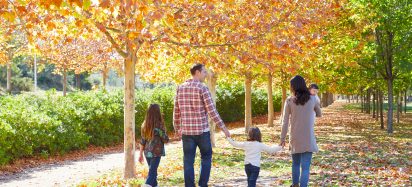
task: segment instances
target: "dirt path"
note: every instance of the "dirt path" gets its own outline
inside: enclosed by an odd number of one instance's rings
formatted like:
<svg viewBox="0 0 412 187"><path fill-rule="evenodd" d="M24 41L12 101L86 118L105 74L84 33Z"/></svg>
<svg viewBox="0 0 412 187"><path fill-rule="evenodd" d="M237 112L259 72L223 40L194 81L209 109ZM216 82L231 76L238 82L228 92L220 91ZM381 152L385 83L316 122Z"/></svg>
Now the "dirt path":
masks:
<svg viewBox="0 0 412 187"><path fill-rule="evenodd" d="M57 164L48 164L33 168L26 169L22 172L14 174L0 176L0 186L14 187L17 186L21 187L30 186L40 186L44 187L49 186L69 186L74 185L85 179L96 177L114 170L123 170L124 156L122 152L117 153L105 154L99 154L75 161L67 161ZM175 149L175 148L179 142L167 144L166 149ZM138 155L137 151L136 155Z"/></svg>

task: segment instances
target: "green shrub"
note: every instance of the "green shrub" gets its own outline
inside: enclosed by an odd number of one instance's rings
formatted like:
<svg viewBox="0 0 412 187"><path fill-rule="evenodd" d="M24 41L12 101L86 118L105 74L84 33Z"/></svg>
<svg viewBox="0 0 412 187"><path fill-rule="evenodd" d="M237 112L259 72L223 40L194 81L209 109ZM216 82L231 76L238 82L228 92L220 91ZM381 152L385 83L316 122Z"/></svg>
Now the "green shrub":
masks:
<svg viewBox="0 0 412 187"><path fill-rule="evenodd" d="M121 89L108 92L101 91L77 92L70 93L65 97L60 96L54 89L42 95L38 95L27 93L13 96L7 95L0 97L0 165L5 164L15 159L35 155L46 157L57 154L63 154L72 150L85 148L89 144L104 146L115 144L123 141L124 119L124 106L123 101L124 93ZM136 90L135 107L136 138L140 136L140 128L145 116L146 111L150 103L158 103L164 116L165 124L168 131L173 131L173 114L175 87L159 87L149 90ZM242 85L217 86L217 108L222 118L226 122L241 120L244 116L244 90ZM252 111L253 115L267 114L267 99L266 90L253 90L252 99L253 107ZM280 96L275 94L274 99L275 111L280 109Z"/></svg>

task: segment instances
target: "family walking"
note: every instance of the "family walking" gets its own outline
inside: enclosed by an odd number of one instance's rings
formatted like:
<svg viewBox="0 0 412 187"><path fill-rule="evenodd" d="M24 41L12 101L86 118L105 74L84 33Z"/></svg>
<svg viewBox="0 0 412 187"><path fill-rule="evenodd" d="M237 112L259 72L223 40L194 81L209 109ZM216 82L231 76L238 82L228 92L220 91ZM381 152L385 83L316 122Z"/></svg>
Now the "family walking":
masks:
<svg viewBox="0 0 412 187"><path fill-rule="evenodd" d="M273 154L283 149L286 144L286 137L290 125L289 145L292 156L292 186L307 186L309 178L309 170L311 162L312 153L318 151L314 130L315 116L320 118L321 114L319 99L316 95L318 89L316 85L310 85L311 91L307 87L304 79L300 76L293 77L290 82L290 86L292 95L285 102L283 113L283 119L282 130L280 140L280 145L275 145L269 146L262 143L262 136L259 128L255 127L250 128L248 134L247 142L238 142L231 139L231 135L220 116L213 101L210 91L203 83L207 75L207 70L203 64L196 64L190 70L192 78L177 87L174 106L173 121L176 134L182 141L183 147L184 182L186 187L196 187L194 165L197 147L199 148L201 157L200 177L197 184L201 187L208 186L212 163L212 146L210 136L210 130L208 120L208 116L222 130L230 144L235 147L245 150L245 157L244 161L247 180L247 186L251 187L255 186L259 175L261 154L262 151ZM144 121L141 128L141 141L139 162L143 163L145 157L149 168L149 172L145 184L147 186L158 186L157 179L157 170L162 156L165 156L165 151L164 144L169 141L166 131L162 115L158 104L151 104L148 110Z"/></svg>

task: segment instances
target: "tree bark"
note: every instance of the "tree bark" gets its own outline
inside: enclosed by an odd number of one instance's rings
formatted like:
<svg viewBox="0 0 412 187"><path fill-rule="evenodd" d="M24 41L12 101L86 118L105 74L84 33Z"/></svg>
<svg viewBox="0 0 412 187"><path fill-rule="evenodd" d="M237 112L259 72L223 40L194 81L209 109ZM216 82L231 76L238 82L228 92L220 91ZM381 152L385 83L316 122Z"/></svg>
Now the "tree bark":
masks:
<svg viewBox="0 0 412 187"><path fill-rule="evenodd" d="M12 87L11 83L12 71L12 66L11 68L12 64L10 63L12 63L10 59L9 62L7 64L7 80L6 91L7 93L11 93Z"/></svg>
<svg viewBox="0 0 412 187"><path fill-rule="evenodd" d="M274 115L273 98L272 81L273 79L271 74L269 72L268 77L267 89L268 99L268 125L269 127L273 127L274 125Z"/></svg>
<svg viewBox="0 0 412 187"><path fill-rule="evenodd" d="M406 115L407 111L407 101L408 103L407 98L407 88L404 93L404 112Z"/></svg>
<svg viewBox="0 0 412 187"><path fill-rule="evenodd" d="M362 91L361 93L361 97L360 95L361 99L360 98L361 101L361 112L363 113L365 110L364 97Z"/></svg>
<svg viewBox="0 0 412 187"><path fill-rule="evenodd" d="M79 90L81 90L81 79L80 74L75 74L76 84L76 88Z"/></svg>
<svg viewBox="0 0 412 187"><path fill-rule="evenodd" d="M367 89L366 102L366 112L367 114L371 114L371 93L370 89L371 88Z"/></svg>
<svg viewBox="0 0 412 187"><path fill-rule="evenodd" d="M63 96L66 96L67 90L67 71L64 67L63 74Z"/></svg>
<svg viewBox="0 0 412 187"><path fill-rule="evenodd" d="M131 50L125 60L124 69L125 73L124 90L125 88L124 97L124 146L125 162L124 178L127 179L133 178L136 176L135 163L135 108L134 104L135 94L135 64L137 60L136 51Z"/></svg>
<svg viewBox="0 0 412 187"><path fill-rule="evenodd" d="M378 101L379 103L378 99L379 101L378 96L378 91L376 88L373 93L373 117L377 122L378 120L378 116L379 118L378 111L379 110L378 107L379 109Z"/></svg>
<svg viewBox="0 0 412 187"><path fill-rule="evenodd" d="M376 116L376 91L374 90L372 94L373 97L372 102L372 109L373 117L375 120Z"/></svg>
<svg viewBox="0 0 412 187"><path fill-rule="evenodd" d="M108 75L107 71L103 70L102 73L102 89L105 90L106 90L106 83Z"/></svg>
<svg viewBox="0 0 412 187"><path fill-rule="evenodd" d="M247 133L249 129L249 128L252 124L252 120L251 99L251 95L252 77L250 73L247 73L245 77L245 132Z"/></svg>
<svg viewBox="0 0 412 187"><path fill-rule="evenodd" d="M396 94L398 95L396 97L397 101L397 121L398 125L400 123L400 119L401 107L402 106L401 103L401 96L400 92Z"/></svg>
<svg viewBox="0 0 412 187"><path fill-rule="evenodd" d="M387 132L389 133L393 133L393 81L392 79L388 79L387 81L388 87L388 104L387 121Z"/></svg>
<svg viewBox="0 0 412 187"><path fill-rule="evenodd" d="M384 122L383 109L384 111L383 104L384 100L383 99L383 92L381 91L379 91L379 96L380 104L379 102L380 108L379 106L380 110L380 117L381 129L384 129Z"/></svg>
<svg viewBox="0 0 412 187"><path fill-rule="evenodd" d="M217 76L214 72L210 70L207 77L207 85L211 93L214 104L216 107L216 88ZM211 139L212 147L215 147L216 143L215 134L216 125L211 118L208 118L209 123L210 127L211 137L210 137Z"/></svg>

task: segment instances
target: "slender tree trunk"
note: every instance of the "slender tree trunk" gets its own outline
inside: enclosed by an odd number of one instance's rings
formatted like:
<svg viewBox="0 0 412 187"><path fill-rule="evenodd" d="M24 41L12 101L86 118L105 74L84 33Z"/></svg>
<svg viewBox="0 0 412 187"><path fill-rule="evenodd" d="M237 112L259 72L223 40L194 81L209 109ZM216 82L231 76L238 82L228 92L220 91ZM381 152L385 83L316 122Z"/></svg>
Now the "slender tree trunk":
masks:
<svg viewBox="0 0 412 187"><path fill-rule="evenodd" d="M63 96L66 96L67 90L67 71L64 67L63 74Z"/></svg>
<svg viewBox="0 0 412 187"><path fill-rule="evenodd" d="M367 114L371 114L371 94L370 87L367 91L366 100L366 110Z"/></svg>
<svg viewBox="0 0 412 187"><path fill-rule="evenodd" d="M7 64L7 80L6 91L7 93L11 93L12 87L11 83L12 71L12 67L11 67L12 65L11 58Z"/></svg>
<svg viewBox="0 0 412 187"><path fill-rule="evenodd" d="M34 74L34 90L36 93L37 89L37 63L36 52L34 55L34 72L33 70Z"/></svg>
<svg viewBox="0 0 412 187"><path fill-rule="evenodd" d="M269 127L273 127L274 125L274 113L273 98L272 81L272 76L269 72L268 77L267 89L268 99L268 125Z"/></svg>
<svg viewBox="0 0 412 187"><path fill-rule="evenodd" d="M393 133L393 81L390 77L387 81L388 87L388 106L387 123L387 132L389 133Z"/></svg>
<svg viewBox="0 0 412 187"><path fill-rule="evenodd" d="M210 70L207 77L207 85L211 93L213 101L214 101L214 105L216 106L216 86L217 78L216 74L212 71ZM215 137L215 133L216 125L211 118L208 118L210 127L211 137L210 137L211 139L212 147L215 147L216 143Z"/></svg>
<svg viewBox="0 0 412 187"><path fill-rule="evenodd" d="M245 77L245 132L247 133L249 129L249 128L252 124L252 120L251 99L251 95L252 77L250 73L247 73Z"/></svg>
<svg viewBox="0 0 412 187"><path fill-rule="evenodd" d="M280 111L281 109L281 115L279 121L280 124L282 124L283 116L284 105L286 100L287 95L286 94L286 87L284 86L282 86L282 96L281 107ZM281 85L286 85L284 84L283 84Z"/></svg>
<svg viewBox="0 0 412 187"><path fill-rule="evenodd" d="M76 88L79 90L81 90L81 79L80 74L75 74L76 84Z"/></svg>
<svg viewBox="0 0 412 187"><path fill-rule="evenodd" d="M381 91L377 90L376 91L375 96L377 97L376 100L376 121L380 120L379 119L380 114L379 116L380 107L380 99L379 94L380 94L379 92Z"/></svg>
<svg viewBox="0 0 412 187"><path fill-rule="evenodd" d="M373 118L376 118L376 90L374 90L372 95L373 97L372 103L373 101L372 106Z"/></svg>
<svg viewBox="0 0 412 187"><path fill-rule="evenodd" d="M397 121L398 125L400 123L400 119L401 107L402 106L401 103L401 96L400 92L398 92L396 97L397 101Z"/></svg>
<svg viewBox="0 0 412 187"><path fill-rule="evenodd" d="M136 176L135 163L135 107L134 103L135 95L135 64L137 60L136 53L135 51L131 50L128 56L125 60L124 69L125 73L124 90L125 88L124 97L124 145L125 163L124 178L127 179L133 178Z"/></svg>
<svg viewBox="0 0 412 187"><path fill-rule="evenodd" d="M282 88L282 100L281 107L281 111L283 111L285 102L286 100L287 95L286 94L286 89L283 85Z"/></svg>
<svg viewBox="0 0 412 187"><path fill-rule="evenodd" d="M102 89L105 90L106 90L106 83L108 75L107 71L103 70L102 73Z"/></svg>
<svg viewBox="0 0 412 187"><path fill-rule="evenodd" d="M381 91L379 92L379 96L380 104L379 102L380 108L379 106L380 110L380 117L381 129L384 129L384 122L383 109L384 111L383 104L384 103L383 96L383 92Z"/></svg>
<svg viewBox="0 0 412 187"><path fill-rule="evenodd" d="M407 112L407 101L408 103L407 96L407 88L404 93L404 111L405 115Z"/></svg>
<svg viewBox="0 0 412 187"><path fill-rule="evenodd" d="M373 119L374 117L376 121L378 121L379 115L379 102L378 91L376 88L375 91L373 94Z"/></svg>
<svg viewBox="0 0 412 187"><path fill-rule="evenodd" d="M360 98L361 101L361 112L363 113L365 110L364 97L362 91L361 93L361 97L360 95L361 99Z"/></svg>

